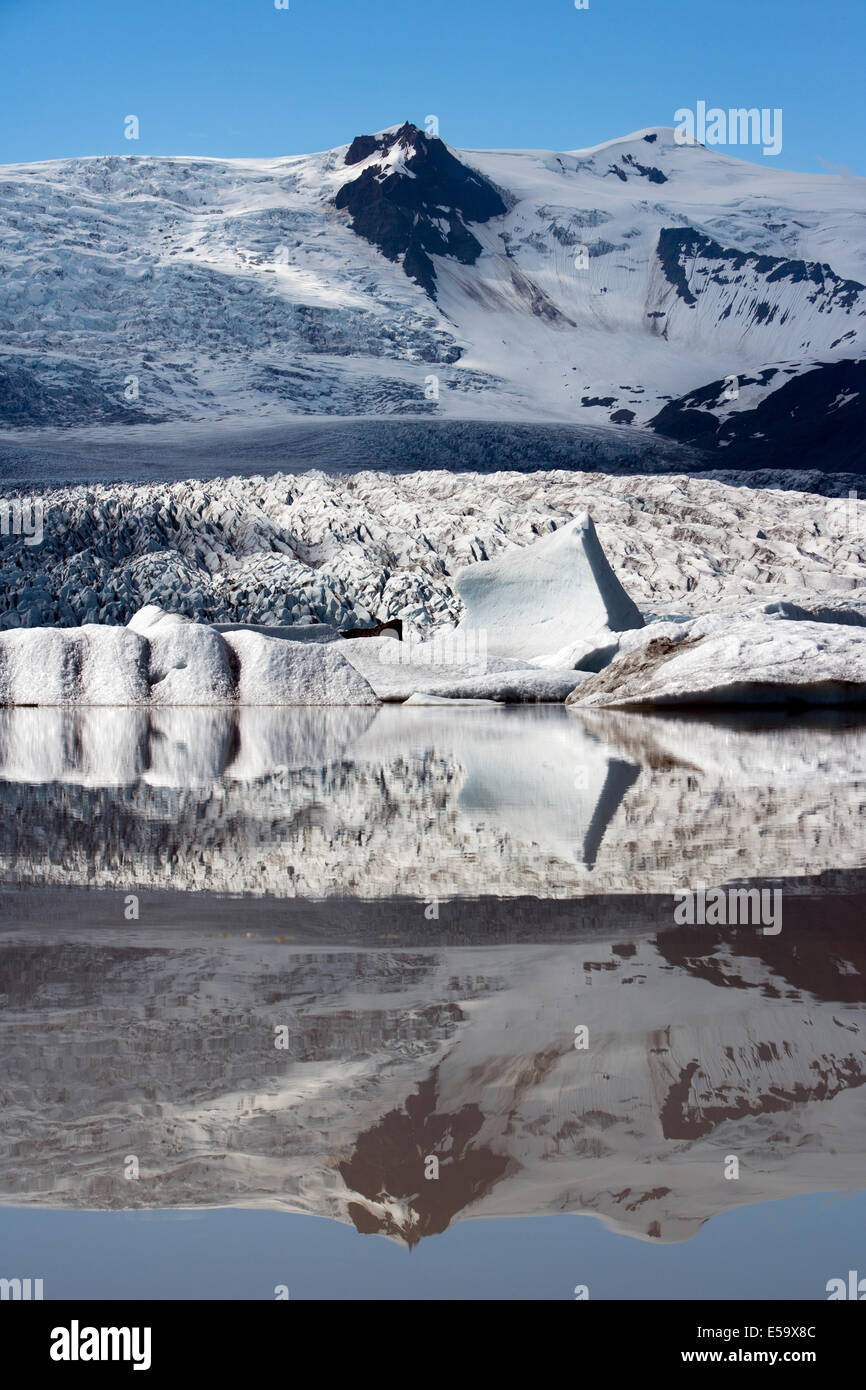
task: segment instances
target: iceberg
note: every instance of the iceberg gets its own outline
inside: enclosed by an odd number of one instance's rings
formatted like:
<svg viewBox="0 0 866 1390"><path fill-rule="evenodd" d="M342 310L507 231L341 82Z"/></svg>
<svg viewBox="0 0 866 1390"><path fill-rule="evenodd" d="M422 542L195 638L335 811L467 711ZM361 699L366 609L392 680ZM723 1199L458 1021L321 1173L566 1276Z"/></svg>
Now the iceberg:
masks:
<svg viewBox="0 0 866 1390"><path fill-rule="evenodd" d="M466 612L457 632L484 632L490 655L534 661L544 657L554 668L592 659L592 653L616 646L614 634L643 627L642 615L617 578L604 553L590 515L585 512L529 547L513 547L498 557L462 568L455 579Z"/></svg>
<svg viewBox="0 0 866 1390"><path fill-rule="evenodd" d="M788 620L787 616L768 614L747 616L721 615L696 621L674 635L653 635L643 644L622 652L605 670L588 678L568 698L565 704L588 708L634 708L683 705L837 706L866 704L866 630L859 626L838 622Z"/></svg>
<svg viewBox="0 0 866 1390"><path fill-rule="evenodd" d="M87 624L79 628L22 628L0 633L0 705L17 706L84 704L111 706L135 705L148 701L148 643L131 629Z"/></svg>
<svg viewBox="0 0 866 1390"><path fill-rule="evenodd" d="M22 628L0 633L0 706L148 706L152 707L261 705L376 706L380 702L369 682L346 658L337 642L289 641L246 629L222 633L211 627L147 604L124 628L91 624L78 628Z"/></svg>

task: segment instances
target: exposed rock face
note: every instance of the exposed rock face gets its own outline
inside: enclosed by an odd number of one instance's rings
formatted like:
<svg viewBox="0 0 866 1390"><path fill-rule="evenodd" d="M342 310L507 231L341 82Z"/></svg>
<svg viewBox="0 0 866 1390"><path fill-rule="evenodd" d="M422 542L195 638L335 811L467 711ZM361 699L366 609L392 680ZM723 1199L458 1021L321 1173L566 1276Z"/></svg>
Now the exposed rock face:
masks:
<svg viewBox="0 0 866 1390"><path fill-rule="evenodd" d="M648 424L661 435L716 452L717 463L727 466L733 452L741 468L784 468L792 458L843 459L853 474L866 472L866 359L821 364L779 385L752 407L727 414L726 393L730 391L730 381L716 380L666 404ZM774 370L754 376L745 375L738 385L744 388L765 386L779 372Z"/></svg>
<svg viewBox="0 0 866 1390"><path fill-rule="evenodd" d="M730 615L699 620L681 630L659 634L621 654L604 670L588 679L568 697L567 703L589 708L694 705L866 705L866 632L860 625L781 620L770 615L755 615L751 620Z"/></svg>
<svg viewBox="0 0 866 1390"><path fill-rule="evenodd" d="M467 266L475 263L483 249L468 224L485 222L508 211L497 190L482 176L459 161L441 140L429 137L408 122L397 130L378 136L357 136L346 154L345 163L351 167L364 161L366 168L340 188L333 203L351 214L353 230L377 246L390 261L401 260L406 275L421 285L431 298L436 298L436 276L431 254L451 258Z"/></svg>
<svg viewBox="0 0 866 1390"><path fill-rule="evenodd" d="M399 641L403 641L403 625L401 619L382 620L369 628L355 628L341 631L339 635L344 638L353 640L358 638L367 639L385 635L389 635Z"/></svg>
<svg viewBox="0 0 866 1390"><path fill-rule="evenodd" d="M715 285L742 289L744 300L752 299L751 312L759 322L771 321L785 310L767 300L755 303L754 292L760 276L767 276L767 286L780 286L780 291L767 290L768 297L793 285L804 285L810 302L818 305L821 312L830 312L837 306L846 309L860 307L866 286L855 280L841 278L826 264L759 254L721 246L706 235L692 229L664 228L659 233L657 254L668 283L687 306L695 307L699 301L688 285L691 279L698 294L705 278ZM745 307L743 303L735 316L743 321Z"/></svg>
<svg viewBox="0 0 866 1390"><path fill-rule="evenodd" d="M488 651L499 657L512 656L528 659L550 654L552 664L564 667L577 665L577 661L557 658L608 646L613 633L644 626L642 615L620 584L605 556L591 518L586 512L533 545L508 551L499 557L461 570L455 582L466 612L457 632L485 632Z"/></svg>

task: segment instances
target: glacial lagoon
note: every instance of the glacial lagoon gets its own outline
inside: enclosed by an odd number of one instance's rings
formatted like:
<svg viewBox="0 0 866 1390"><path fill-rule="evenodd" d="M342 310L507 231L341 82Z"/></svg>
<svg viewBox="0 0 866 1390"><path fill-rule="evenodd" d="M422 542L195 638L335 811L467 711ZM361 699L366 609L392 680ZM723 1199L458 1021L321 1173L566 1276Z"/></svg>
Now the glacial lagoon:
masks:
<svg viewBox="0 0 866 1390"><path fill-rule="evenodd" d="M45 1296L272 1298L486 1298L628 1298L825 1298L826 1282L862 1265L866 1216L864 1077L866 724L851 715L692 718L576 713L561 708L383 708L375 709L0 710L0 1027L4 1062L0 1130L0 1239L17 1269L44 1280ZM751 923L676 922L675 893L716 887L769 889L782 895L781 929L772 935ZM84 1274L69 1253L85 1242L91 1258Z"/></svg>

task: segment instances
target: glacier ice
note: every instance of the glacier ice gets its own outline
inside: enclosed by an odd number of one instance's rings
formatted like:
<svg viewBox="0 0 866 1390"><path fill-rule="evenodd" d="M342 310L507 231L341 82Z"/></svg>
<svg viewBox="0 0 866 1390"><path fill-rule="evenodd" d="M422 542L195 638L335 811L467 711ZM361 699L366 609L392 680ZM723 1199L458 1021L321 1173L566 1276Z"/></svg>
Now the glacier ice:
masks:
<svg viewBox="0 0 866 1390"><path fill-rule="evenodd" d="M221 634L210 627L148 605L134 616L127 628L89 624L77 629L29 628L0 633L0 705L23 706L101 705L106 706L337 705L378 705L378 698L365 678L347 661L337 643L293 642L242 630Z"/></svg>
<svg viewBox="0 0 866 1390"><path fill-rule="evenodd" d="M659 632L656 626L645 631L646 640L621 653L606 669L590 677L568 697L567 703L586 708L629 708L702 705L785 705L838 706L866 704L866 631L860 626L844 623L791 620L782 615L760 613L749 615L711 615L670 633Z"/></svg>
<svg viewBox="0 0 866 1390"><path fill-rule="evenodd" d="M644 626L641 613L622 587L605 556L590 515L585 512L529 547L513 548L497 558L464 568L455 579L466 613L457 630L485 632L488 651L494 655L531 659L558 653L576 643L601 649L610 643L613 633Z"/></svg>

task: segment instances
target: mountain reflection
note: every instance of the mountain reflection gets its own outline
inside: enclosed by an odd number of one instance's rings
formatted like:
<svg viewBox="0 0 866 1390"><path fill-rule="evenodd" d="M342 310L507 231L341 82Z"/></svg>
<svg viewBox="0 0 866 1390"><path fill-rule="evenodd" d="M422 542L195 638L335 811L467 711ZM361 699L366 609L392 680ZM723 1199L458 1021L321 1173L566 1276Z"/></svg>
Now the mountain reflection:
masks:
<svg viewBox="0 0 866 1390"><path fill-rule="evenodd" d="M578 717L563 709L390 708L363 710L0 711L0 1047L0 1204L91 1208L259 1206L328 1216L411 1246L466 1216L587 1212L643 1240L682 1241L719 1210L805 1192L853 1190L862 1185L866 951L862 929L866 730L853 719L714 721L611 715ZM783 931L674 925L672 891L685 885L773 879L785 888Z"/></svg>
<svg viewBox="0 0 866 1390"><path fill-rule="evenodd" d="M412 1244L466 1216L589 1212L633 1236L670 1241L688 1238L716 1211L800 1193L859 1188L863 1180L866 960L860 922L829 919L768 938L752 931L670 928L653 937L600 935L571 945L432 949L312 950L273 940L133 930L6 932L0 950L0 1026L5 1076L0 1120L0 1202L17 1205L88 1208L259 1206L328 1216ZM725 1180L729 1155L740 1158L739 1180ZM574 1047L578 1026L588 1029L586 1049ZM130 1155L138 1160L139 1177L126 1179Z"/></svg>

